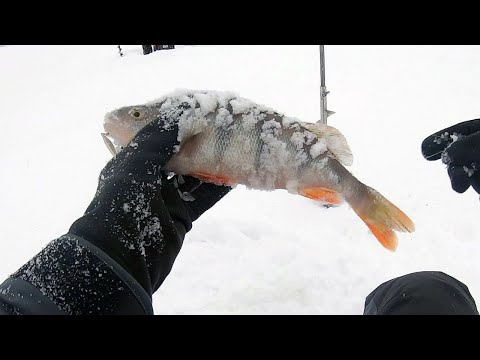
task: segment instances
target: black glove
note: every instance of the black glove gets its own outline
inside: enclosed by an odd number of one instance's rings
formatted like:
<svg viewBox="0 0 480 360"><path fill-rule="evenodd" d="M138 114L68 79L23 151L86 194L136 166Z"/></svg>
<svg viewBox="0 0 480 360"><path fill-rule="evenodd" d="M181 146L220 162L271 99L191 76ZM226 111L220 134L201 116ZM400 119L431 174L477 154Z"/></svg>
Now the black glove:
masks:
<svg viewBox="0 0 480 360"><path fill-rule="evenodd" d="M121 151L105 166L100 175L98 187L93 200L82 217L75 221L68 233L51 242L0 286L0 313L49 314L59 313L72 314L152 314L151 297L168 275L183 243L184 237L196 219L230 191L230 187L205 184L192 177L173 177L167 180L167 174L161 170L173 155L177 142L178 128L175 122L185 108L181 106L152 122L139 132L131 144Z"/></svg>
<svg viewBox="0 0 480 360"><path fill-rule="evenodd" d="M128 271L145 289L149 295L156 291L168 274L182 245L185 234L190 230L195 220L231 190L230 187L205 184L194 178L188 177L167 179L167 175L161 169L173 155L177 142L178 127L172 124L170 119L159 118L140 131L130 145L118 153L101 172L97 192L85 215L73 224L68 232L90 241L108 254Z"/></svg>
<svg viewBox="0 0 480 360"><path fill-rule="evenodd" d="M477 193L480 193L480 118L474 120L466 121L434 133L425 139L422 144L422 154L429 161L441 159L447 165L452 187L457 193L464 193L471 185Z"/></svg>

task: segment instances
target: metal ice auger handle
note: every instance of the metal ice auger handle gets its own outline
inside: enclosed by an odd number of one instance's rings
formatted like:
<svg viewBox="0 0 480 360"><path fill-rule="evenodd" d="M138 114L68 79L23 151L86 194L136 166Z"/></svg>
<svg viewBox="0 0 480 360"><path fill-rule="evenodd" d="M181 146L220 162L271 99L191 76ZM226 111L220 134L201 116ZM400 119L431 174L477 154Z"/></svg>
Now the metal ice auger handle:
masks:
<svg viewBox="0 0 480 360"><path fill-rule="evenodd" d="M319 45L320 55L320 75L321 79L320 96L320 103L321 117L318 123L327 124L327 118L336 112L327 110L327 96L329 92L326 88L325 81L325 62L324 45Z"/></svg>

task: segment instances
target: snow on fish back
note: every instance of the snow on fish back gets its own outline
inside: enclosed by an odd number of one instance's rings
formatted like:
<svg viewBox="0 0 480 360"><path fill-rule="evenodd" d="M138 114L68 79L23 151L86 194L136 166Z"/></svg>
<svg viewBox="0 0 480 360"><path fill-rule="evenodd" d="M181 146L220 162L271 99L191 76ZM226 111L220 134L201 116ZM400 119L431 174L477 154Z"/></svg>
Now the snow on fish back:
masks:
<svg viewBox="0 0 480 360"><path fill-rule="evenodd" d="M366 224L385 248L395 250L398 240L393 230L414 232L414 224L404 213L375 190L356 179L344 166L352 165L353 157L344 136L336 129L327 125L302 122L294 118L285 116L271 109L229 92L205 91L178 91L142 105L124 107L106 114L104 122L105 138L108 146L107 135L114 140L117 148L127 146L141 128L158 117L178 125L179 149L164 169L178 174L194 176L206 182L229 185L241 184L261 190L286 189L291 192L332 205L339 205L345 200Z"/></svg>

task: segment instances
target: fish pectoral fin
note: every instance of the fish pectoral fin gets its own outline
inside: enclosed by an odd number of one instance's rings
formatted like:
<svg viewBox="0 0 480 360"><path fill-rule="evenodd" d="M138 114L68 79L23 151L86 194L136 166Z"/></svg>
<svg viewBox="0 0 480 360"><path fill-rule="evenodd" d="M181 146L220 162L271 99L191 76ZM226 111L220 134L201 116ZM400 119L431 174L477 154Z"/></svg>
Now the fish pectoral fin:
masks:
<svg viewBox="0 0 480 360"><path fill-rule="evenodd" d="M199 179L207 183L212 183L218 185L223 185L232 186L237 184L237 182L230 178L224 176L218 175L214 175L203 173L192 173L187 176L191 176Z"/></svg>
<svg viewBox="0 0 480 360"><path fill-rule="evenodd" d="M318 201L331 205L337 206L343 204L343 198L338 192L331 190L327 188L317 187L313 187L309 188L305 188L298 191L299 194L305 197Z"/></svg>

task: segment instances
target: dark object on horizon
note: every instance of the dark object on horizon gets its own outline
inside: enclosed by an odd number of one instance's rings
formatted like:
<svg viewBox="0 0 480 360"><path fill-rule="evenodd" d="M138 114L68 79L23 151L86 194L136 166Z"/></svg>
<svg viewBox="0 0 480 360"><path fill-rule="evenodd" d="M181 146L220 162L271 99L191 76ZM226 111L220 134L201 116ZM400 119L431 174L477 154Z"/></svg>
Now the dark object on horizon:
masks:
<svg viewBox="0 0 480 360"><path fill-rule="evenodd" d="M143 50L143 54L146 55L152 53L152 45L142 45Z"/></svg>
<svg viewBox="0 0 480 360"><path fill-rule="evenodd" d="M175 47L175 45L142 45L143 50L143 54L146 55L158 50L163 50L174 49Z"/></svg>
<svg viewBox="0 0 480 360"><path fill-rule="evenodd" d="M119 53L122 58L123 55L122 50L120 45L118 45L118 47Z"/></svg>
<svg viewBox="0 0 480 360"><path fill-rule="evenodd" d="M175 47L175 45L153 45L153 51L162 50L174 49Z"/></svg>

